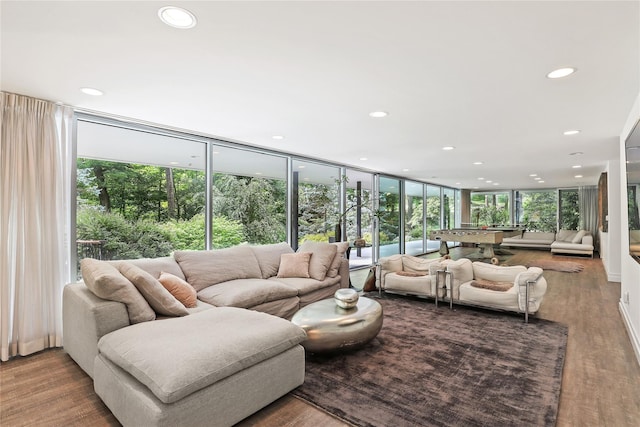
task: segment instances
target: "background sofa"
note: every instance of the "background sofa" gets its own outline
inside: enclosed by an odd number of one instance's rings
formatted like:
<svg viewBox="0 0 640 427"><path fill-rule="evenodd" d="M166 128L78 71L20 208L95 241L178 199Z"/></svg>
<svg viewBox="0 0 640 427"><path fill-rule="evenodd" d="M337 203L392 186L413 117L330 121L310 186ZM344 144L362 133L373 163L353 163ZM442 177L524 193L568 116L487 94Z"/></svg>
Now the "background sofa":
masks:
<svg viewBox="0 0 640 427"><path fill-rule="evenodd" d="M112 261L83 260L81 265L84 281L66 285L63 294L64 349L94 380L94 389L122 424L132 425L210 425L212 418L219 425L232 425L301 384L304 378L304 350L300 344L306 337L304 331L287 320L303 305L332 296L336 290L349 285L349 267L344 254L348 246L347 242L334 244L309 242L302 245L296 254L287 243L259 246L244 245L213 251L178 251L168 258Z"/></svg>
<svg viewBox="0 0 640 427"><path fill-rule="evenodd" d="M379 271L377 281L377 288L387 292L419 296L436 297L436 289L435 276L430 275L430 266L439 263L444 258L430 259L425 259L403 254L399 254L381 258L379 262Z"/></svg>
<svg viewBox="0 0 640 427"><path fill-rule="evenodd" d="M560 230L556 233L524 231L522 235L504 238L501 247L518 247L527 248L550 249L552 253L576 254L593 256L594 247L592 234L585 230Z"/></svg>

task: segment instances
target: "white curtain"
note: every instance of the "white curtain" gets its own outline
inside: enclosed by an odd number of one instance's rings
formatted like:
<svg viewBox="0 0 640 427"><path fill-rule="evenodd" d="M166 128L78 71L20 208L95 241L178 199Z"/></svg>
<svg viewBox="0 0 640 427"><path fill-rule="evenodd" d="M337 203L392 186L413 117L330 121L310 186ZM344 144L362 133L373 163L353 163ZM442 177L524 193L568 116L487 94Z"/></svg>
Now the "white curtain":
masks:
<svg viewBox="0 0 640 427"><path fill-rule="evenodd" d="M598 231L598 190L596 186L586 186L584 187L579 187L578 192L578 198L580 218L580 229L591 231L594 241L594 245L597 249Z"/></svg>
<svg viewBox="0 0 640 427"><path fill-rule="evenodd" d="M27 355L47 348L62 346L62 288L69 280L70 247L69 243L70 221L69 203L71 154L70 127L73 115L71 108L57 105L50 102L0 91L0 337L0 360L5 361L16 355Z"/></svg>

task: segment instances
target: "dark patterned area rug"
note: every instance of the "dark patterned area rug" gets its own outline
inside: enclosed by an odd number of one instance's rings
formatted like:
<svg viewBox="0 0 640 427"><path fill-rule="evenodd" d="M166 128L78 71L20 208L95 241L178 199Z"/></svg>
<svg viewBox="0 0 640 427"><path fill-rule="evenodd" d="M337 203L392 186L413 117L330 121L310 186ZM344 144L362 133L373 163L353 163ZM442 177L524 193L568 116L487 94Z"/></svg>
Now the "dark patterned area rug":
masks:
<svg viewBox="0 0 640 427"><path fill-rule="evenodd" d="M384 310L384 323L379 336L362 349L343 354L308 356L305 383L291 393L296 396L356 426L554 426L556 421L567 337L567 327L561 324L534 318L526 325L521 316L462 307L436 307L432 302L384 295L380 300Z"/></svg>

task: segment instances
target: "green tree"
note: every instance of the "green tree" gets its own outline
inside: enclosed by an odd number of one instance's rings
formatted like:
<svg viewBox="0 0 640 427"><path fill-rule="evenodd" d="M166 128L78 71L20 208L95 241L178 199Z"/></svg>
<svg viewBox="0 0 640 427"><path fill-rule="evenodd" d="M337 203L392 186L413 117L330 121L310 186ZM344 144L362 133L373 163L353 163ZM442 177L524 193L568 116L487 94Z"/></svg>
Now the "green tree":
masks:
<svg viewBox="0 0 640 427"><path fill-rule="evenodd" d="M522 192L522 213L520 219L520 224L524 225L526 229L531 231L552 232L556 232L557 216L557 200L555 191L541 191L537 192Z"/></svg>
<svg viewBox="0 0 640 427"><path fill-rule="evenodd" d="M284 206L284 195L285 189L284 182L275 180L227 175L223 174L215 174L214 183L213 209L216 214L240 222L244 226L245 240L251 243L275 243L286 239L286 218Z"/></svg>

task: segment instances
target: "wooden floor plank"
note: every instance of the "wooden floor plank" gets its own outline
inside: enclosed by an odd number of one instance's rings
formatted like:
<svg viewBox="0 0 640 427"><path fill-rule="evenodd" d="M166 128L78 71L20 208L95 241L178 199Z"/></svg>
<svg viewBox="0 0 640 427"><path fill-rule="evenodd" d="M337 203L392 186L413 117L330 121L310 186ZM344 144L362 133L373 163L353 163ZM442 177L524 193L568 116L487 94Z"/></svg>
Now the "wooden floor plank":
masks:
<svg viewBox="0 0 640 427"><path fill-rule="evenodd" d="M524 264L543 259L567 260L582 264L586 267L582 273L544 272L549 285L548 291L538 314L539 317L564 323L569 326L569 333L557 427L594 426L636 427L640 418L640 369L619 313L620 283L607 282L602 262L597 258L553 256L547 251L514 250L514 255L506 261L510 264ZM118 422L93 391L92 381L62 349L54 349L29 356L15 358L0 365L0 425L4 427L25 426L119 426ZM240 423L244 427L342 426L346 425L332 416L294 397L287 395ZM464 256L466 247L451 251L454 258Z"/></svg>

